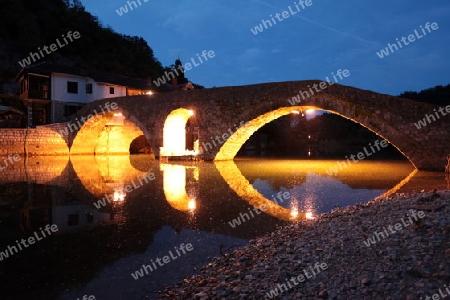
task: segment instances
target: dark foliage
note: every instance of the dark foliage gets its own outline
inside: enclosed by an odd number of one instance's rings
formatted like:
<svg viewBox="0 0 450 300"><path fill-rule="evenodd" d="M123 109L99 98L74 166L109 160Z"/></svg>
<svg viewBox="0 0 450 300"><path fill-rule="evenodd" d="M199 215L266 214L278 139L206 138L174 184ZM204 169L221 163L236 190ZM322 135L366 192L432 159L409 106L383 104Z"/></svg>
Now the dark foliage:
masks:
<svg viewBox="0 0 450 300"><path fill-rule="evenodd" d="M398 97L406 98L422 102L426 102L431 104L440 105L450 105L450 84L449 84L445 86L438 85L432 88L426 89L419 92L409 91L404 92Z"/></svg>
<svg viewBox="0 0 450 300"><path fill-rule="evenodd" d="M0 62L0 80L4 80L16 74L21 68L17 61L28 56L30 52L37 52L38 47L49 46L58 38L70 31L79 31L81 37L68 45L50 54L46 54L44 59L56 63L70 63L76 66L94 68L131 77L145 78L149 77L156 78L162 75L164 69L159 61L155 57L152 49L143 38L136 36L129 36L116 33L111 28L102 26L96 17L87 12L79 0L0 0L0 6L3 12L0 29L0 51L1 57Z"/></svg>

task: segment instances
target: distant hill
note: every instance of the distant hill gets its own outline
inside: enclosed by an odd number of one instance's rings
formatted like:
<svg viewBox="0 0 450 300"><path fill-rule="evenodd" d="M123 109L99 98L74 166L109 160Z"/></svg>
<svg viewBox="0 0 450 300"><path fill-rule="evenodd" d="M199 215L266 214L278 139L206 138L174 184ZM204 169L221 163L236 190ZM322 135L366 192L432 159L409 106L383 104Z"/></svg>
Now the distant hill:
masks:
<svg viewBox="0 0 450 300"><path fill-rule="evenodd" d="M164 68L160 62L154 57L154 52L142 37L124 35L114 32L111 28L102 26L97 17L87 12L79 0L0 0L2 11L0 25L0 84L15 77L21 67L18 62L28 57L31 52L38 53L38 47L49 46L58 38L62 41L61 37L71 31L78 31L82 37L49 54L45 54L45 60L59 64L67 64L75 67L92 68L136 78L158 78L171 68Z"/></svg>
<svg viewBox="0 0 450 300"><path fill-rule="evenodd" d="M450 84L447 85L443 86L439 85L432 88L426 89L419 92L409 91L404 92L398 97L406 98L422 102L426 102L432 104L444 106L442 105L450 105Z"/></svg>

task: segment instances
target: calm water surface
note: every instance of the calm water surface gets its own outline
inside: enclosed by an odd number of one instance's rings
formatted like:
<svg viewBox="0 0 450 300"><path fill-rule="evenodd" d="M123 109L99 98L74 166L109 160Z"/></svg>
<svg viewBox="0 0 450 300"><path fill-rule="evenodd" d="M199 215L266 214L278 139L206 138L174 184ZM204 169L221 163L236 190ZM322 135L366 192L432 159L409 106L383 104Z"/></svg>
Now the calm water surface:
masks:
<svg viewBox="0 0 450 300"><path fill-rule="evenodd" d="M387 161L367 162L361 161L330 176L326 171L337 164L335 160L285 160L239 159L233 162L161 163L146 156L114 156L106 157L76 156L69 159L60 157L32 158L3 170L0 175L0 252L16 244L15 240L32 236L39 228L49 224L57 224L58 232L0 261L1 299L81 299L83 295L93 295L98 299L155 299L159 290L194 274L199 267L209 262L211 258L246 244L248 240L274 230L278 226L291 222L306 221L332 209L370 200L392 189L415 170L411 163ZM158 257L162 257L183 243L192 243L193 250L137 280L130 275ZM93 205L107 195L113 201L98 209ZM265 206L265 213L249 215L249 208ZM246 221L241 225L231 226L229 222L236 218L242 218ZM154 173L154 180L146 182L141 179Z"/></svg>

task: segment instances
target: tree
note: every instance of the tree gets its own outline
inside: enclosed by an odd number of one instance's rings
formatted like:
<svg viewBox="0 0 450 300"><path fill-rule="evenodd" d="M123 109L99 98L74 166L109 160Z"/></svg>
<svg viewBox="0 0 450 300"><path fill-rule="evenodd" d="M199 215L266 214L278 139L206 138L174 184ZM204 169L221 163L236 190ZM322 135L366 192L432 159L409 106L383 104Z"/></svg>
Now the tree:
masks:
<svg viewBox="0 0 450 300"><path fill-rule="evenodd" d="M449 84L445 86L440 85L427 89L423 90L419 92L411 91L406 91L399 95L399 97L406 98L417 101L424 102L437 105L450 105L450 84Z"/></svg>

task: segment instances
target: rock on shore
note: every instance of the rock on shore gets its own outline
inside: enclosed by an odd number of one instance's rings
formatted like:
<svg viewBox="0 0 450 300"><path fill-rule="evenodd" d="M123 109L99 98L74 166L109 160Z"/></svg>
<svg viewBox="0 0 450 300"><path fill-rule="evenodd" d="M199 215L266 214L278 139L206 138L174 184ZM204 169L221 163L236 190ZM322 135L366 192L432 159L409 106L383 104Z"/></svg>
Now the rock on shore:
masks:
<svg viewBox="0 0 450 300"><path fill-rule="evenodd" d="M379 198L366 203L340 209L322 215L316 220L289 225L265 236L250 241L248 245L231 253L223 255L201 269L199 274L161 292L160 299L269 299L270 291L276 291L279 295L272 293L271 297L282 299L416 299L441 293L447 294L446 289L450 290L450 190L435 192L417 192L409 194L399 194L386 198ZM320 269L317 264L326 264L327 269ZM315 267L315 276L310 270ZM302 283L299 274L304 276ZM420 212L421 218L416 215Z"/></svg>

